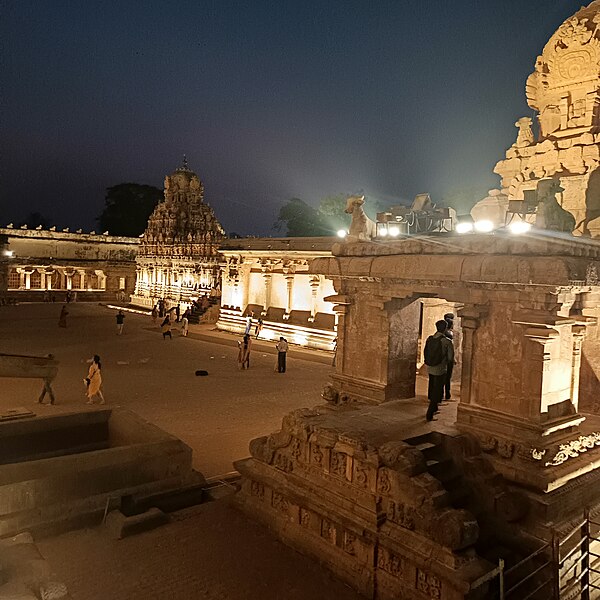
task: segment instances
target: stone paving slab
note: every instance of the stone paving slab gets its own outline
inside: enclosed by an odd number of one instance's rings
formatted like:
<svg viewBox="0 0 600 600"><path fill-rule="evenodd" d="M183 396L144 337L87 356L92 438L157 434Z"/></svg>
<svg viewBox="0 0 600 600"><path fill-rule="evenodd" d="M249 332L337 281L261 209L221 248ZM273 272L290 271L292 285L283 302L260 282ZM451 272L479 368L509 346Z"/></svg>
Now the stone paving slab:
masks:
<svg viewBox="0 0 600 600"><path fill-rule="evenodd" d="M41 551L76 600L361 600L361 596L333 577L315 562L283 545L266 528L248 519L222 500L174 514L175 521L155 530L117 541L112 539L100 528L73 532L37 542Z"/></svg>

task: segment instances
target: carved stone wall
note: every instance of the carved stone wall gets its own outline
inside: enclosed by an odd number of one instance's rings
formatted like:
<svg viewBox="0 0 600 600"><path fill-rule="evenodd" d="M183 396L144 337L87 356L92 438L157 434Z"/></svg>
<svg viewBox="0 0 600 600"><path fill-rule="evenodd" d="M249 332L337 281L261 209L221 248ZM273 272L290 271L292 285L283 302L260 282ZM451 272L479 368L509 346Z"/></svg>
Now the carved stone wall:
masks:
<svg viewBox="0 0 600 600"><path fill-rule="evenodd" d="M146 306L153 306L158 299L187 303L201 295L210 293L219 283L219 263L218 246L224 235L224 230L216 218L213 209L203 201L204 188L198 176L190 170L185 162L183 166L165 178L164 200L158 204L149 219L147 228L142 238L136 262L137 266L136 289L132 302Z"/></svg>
<svg viewBox="0 0 600 600"><path fill-rule="evenodd" d="M563 23L551 38L536 61L535 70L527 80L526 90L529 106L537 112L538 136L533 133L531 118L522 118L516 124L519 130L517 141L506 153L506 158L497 164L495 170L502 178L502 189L509 199L524 199L524 191L536 189L538 180L550 177L559 178L564 191L558 202L575 217L578 233L595 236L600 235L600 169L600 4L596 1L581 9Z"/></svg>
<svg viewBox="0 0 600 600"><path fill-rule="evenodd" d="M337 423L338 410L320 407L314 411L300 410L285 417L280 432L253 441L250 446L252 457L236 464L243 477L242 489L236 498L240 506L272 527L286 541L317 557L366 596L377 599L447 600L486 598L487 586L471 586L476 580L491 569L492 565L479 558L473 550L479 534L477 520L467 511L450 508L448 494L439 482L426 471L425 459L419 449L400 441L381 442L367 426L363 433L342 416Z"/></svg>

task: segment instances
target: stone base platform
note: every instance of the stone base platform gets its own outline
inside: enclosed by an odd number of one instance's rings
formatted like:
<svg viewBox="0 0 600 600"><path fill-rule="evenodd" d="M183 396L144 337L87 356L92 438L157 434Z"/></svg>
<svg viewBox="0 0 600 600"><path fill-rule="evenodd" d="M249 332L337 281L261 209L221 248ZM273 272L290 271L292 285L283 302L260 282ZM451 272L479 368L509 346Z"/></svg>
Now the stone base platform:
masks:
<svg viewBox="0 0 600 600"><path fill-rule="evenodd" d="M39 534L46 534L101 521L106 511L119 508L124 497L176 490L204 479L192 469L192 451L186 444L126 410L97 409L80 412L55 414L0 423L0 446L8 450L0 467L0 537L14 534L26 530Z"/></svg>
<svg viewBox="0 0 600 600"><path fill-rule="evenodd" d="M436 433L424 418L424 401L413 400L391 402L380 406L351 405L334 408L327 406L293 412L284 418L281 432L252 441L250 448L252 457L235 463L243 478L237 502L242 509L267 524L287 543L323 562L339 576L367 597L385 600L395 598L422 600L437 599L450 600L488 598L489 580L493 577L495 565L478 555L475 547L480 535L480 527L475 516L467 510L453 507L455 490L451 493L430 471L438 469L442 477L447 464L427 454L441 445L427 441L432 436L445 437L459 444L468 444L451 425L439 424L444 433Z"/></svg>
<svg viewBox="0 0 600 600"><path fill-rule="evenodd" d="M495 467L498 456L455 427L456 403L442 406L438 420L428 424L424 419L425 399L392 401L378 406L360 404L330 405L296 411L285 417L280 432L250 442L250 458L235 463L243 480L235 501L246 513L268 525L283 541L323 563L362 594L372 599L445 600L496 598L498 591L497 567L501 558L509 569L552 539L552 532L569 527L573 520L582 517L584 507L595 505L600 483L600 469L596 468L595 452L588 450L558 466L545 466L531 459L531 469L544 469L548 478L555 472L557 488L547 493L509 481ZM594 431L598 429L598 419L591 416L585 426Z"/></svg>

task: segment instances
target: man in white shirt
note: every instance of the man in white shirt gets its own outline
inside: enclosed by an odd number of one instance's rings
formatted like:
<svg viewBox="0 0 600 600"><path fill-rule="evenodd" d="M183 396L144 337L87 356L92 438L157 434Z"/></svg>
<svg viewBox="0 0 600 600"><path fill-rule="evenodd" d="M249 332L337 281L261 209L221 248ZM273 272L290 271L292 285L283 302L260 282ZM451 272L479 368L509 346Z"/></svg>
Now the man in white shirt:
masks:
<svg viewBox="0 0 600 600"><path fill-rule="evenodd" d="M278 373L286 373L286 355L288 348L288 343L284 337L280 337L279 341L275 346L278 352Z"/></svg>

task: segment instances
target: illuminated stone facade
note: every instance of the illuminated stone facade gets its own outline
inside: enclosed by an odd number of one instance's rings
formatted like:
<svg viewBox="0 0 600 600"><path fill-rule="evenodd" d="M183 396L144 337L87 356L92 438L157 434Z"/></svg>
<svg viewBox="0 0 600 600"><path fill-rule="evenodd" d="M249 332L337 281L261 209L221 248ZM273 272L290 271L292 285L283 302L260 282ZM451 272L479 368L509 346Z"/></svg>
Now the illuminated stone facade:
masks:
<svg viewBox="0 0 600 600"><path fill-rule="evenodd" d="M184 165L165 178L164 197L149 218L148 226L142 237L136 261L136 281L135 292L131 299L133 304L151 308L161 299L173 304L180 303L185 306L202 295L210 294L218 287L219 269L218 245L224 237L224 230L216 218L213 209L203 201L204 187L198 176L189 169L184 160Z"/></svg>
<svg viewBox="0 0 600 600"><path fill-rule="evenodd" d="M452 600L495 597L489 585L499 558L515 561L531 552L533 537L548 540L553 532L580 516L583 508L596 506L600 492L600 416L597 411L584 414L581 408L595 405L599 383L598 320L600 313L600 244L590 240L557 235L515 236L498 234L457 236L447 245L432 235L384 243L334 244L331 257L316 258L309 269L332 280L337 294L332 297L338 317L338 349L335 373L322 395L330 404L295 412L285 417L280 432L250 442L251 457L236 464L243 477L238 504L273 528L283 539L322 561L368 597L385 600L395 598ZM442 299L460 308L456 319L462 334L461 392L455 425L425 422L426 402L414 399L423 298L432 310L445 311ZM582 358L591 367L583 373ZM505 541L513 549L499 548Z"/></svg>
<svg viewBox="0 0 600 600"><path fill-rule="evenodd" d="M0 237L5 240L2 250L3 257L0 266L4 273L0 278L0 292L15 299L42 300L52 296L62 301L67 291L77 292L77 300L106 299L126 299L133 291L135 279L135 257L140 239L89 233L48 230L33 230L8 227L0 229Z"/></svg>
<svg viewBox="0 0 600 600"><path fill-rule="evenodd" d="M277 339L282 335L291 343L328 350L332 350L334 346L336 320L332 305L324 299L334 292L332 284L319 274L309 273L309 264L312 259L330 255L334 238L245 238L222 241L219 252L223 255L221 308L217 328L238 333L244 333L248 316L253 316L253 322L263 319L262 339Z"/></svg>
<svg viewBox="0 0 600 600"><path fill-rule="evenodd" d="M530 117L520 118L516 124L519 130L516 142L506 153L506 159L496 164L495 171L502 179L502 193L510 200L523 200L527 191L535 190L539 181L546 178L557 178L564 190L558 197L560 204L576 218L576 233L596 237L600 234L600 2L596 0L565 21L551 38L536 61L535 70L527 80L526 92L529 106L537 112L536 126L540 129L536 136Z"/></svg>

